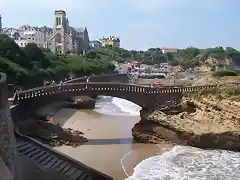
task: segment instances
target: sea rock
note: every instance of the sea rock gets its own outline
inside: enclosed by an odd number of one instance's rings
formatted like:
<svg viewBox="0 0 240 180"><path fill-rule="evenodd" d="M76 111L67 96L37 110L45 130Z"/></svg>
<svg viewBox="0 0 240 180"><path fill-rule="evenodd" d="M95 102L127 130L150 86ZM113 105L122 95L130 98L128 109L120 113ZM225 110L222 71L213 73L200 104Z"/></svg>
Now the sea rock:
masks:
<svg viewBox="0 0 240 180"><path fill-rule="evenodd" d="M141 142L158 143L166 140L178 144L189 145L201 148L211 148L231 150L236 151L240 151L240 101L231 99L217 99L216 97L208 95L210 96L204 96L197 98L192 98L188 97L183 98L181 106L177 108L156 109L151 111L147 110L143 110L140 112L141 118L140 122L135 125L132 131L134 138Z"/></svg>
<svg viewBox="0 0 240 180"><path fill-rule="evenodd" d="M67 105L65 107L77 109L93 109L95 106L96 101L95 98L94 98L87 96L76 96L69 100L70 103Z"/></svg>

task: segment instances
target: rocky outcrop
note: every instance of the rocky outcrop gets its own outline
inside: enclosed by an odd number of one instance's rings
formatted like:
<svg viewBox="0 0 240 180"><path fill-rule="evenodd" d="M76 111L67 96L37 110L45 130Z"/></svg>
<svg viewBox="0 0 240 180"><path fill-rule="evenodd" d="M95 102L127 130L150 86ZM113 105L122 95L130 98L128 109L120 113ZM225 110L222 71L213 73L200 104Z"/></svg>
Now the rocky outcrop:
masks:
<svg viewBox="0 0 240 180"><path fill-rule="evenodd" d="M16 122L20 132L25 135L27 135L36 138L41 141L55 146L64 145L62 144L69 145L75 147L87 141L82 132L75 130L69 128L67 129L62 128L53 117L58 110L62 108L71 108L80 109L93 108L95 105L95 100L90 97L82 96L80 97L74 97L73 99L69 99L65 101L57 101L39 108L37 110L34 117L25 117L22 121Z"/></svg>
<svg viewBox="0 0 240 180"><path fill-rule="evenodd" d="M49 144L53 146L59 146L64 144L67 145L71 146L76 147L87 141L88 140L84 137L82 132L68 128L68 129L63 128L59 126L59 125L52 117L48 116L48 118L44 119L28 118L18 124L19 131L23 134L35 138L44 143Z"/></svg>
<svg viewBox="0 0 240 180"><path fill-rule="evenodd" d="M213 95L202 96L198 97L186 97L182 99L182 104L174 108L156 109L151 111L145 110L141 110L141 121L135 125L132 131L134 138L141 142L158 143L161 141L169 141L173 143L180 144L189 145L201 148L216 148L236 151L240 151L240 97L220 99Z"/></svg>
<svg viewBox="0 0 240 180"><path fill-rule="evenodd" d="M96 101L95 99L97 98L93 98L88 96L76 96L78 97L73 97L73 98L68 100L68 102L71 102L67 104L66 103L65 107L77 109L93 109L95 106Z"/></svg>

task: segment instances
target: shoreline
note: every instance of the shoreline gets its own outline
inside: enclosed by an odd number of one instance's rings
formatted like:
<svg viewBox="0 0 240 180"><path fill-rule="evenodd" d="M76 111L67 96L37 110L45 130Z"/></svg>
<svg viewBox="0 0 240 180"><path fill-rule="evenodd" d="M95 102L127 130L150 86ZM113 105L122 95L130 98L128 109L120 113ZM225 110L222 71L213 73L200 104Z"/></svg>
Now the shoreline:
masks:
<svg viewBox="0 0 240 180"><path fill-rule="evenodd" d="M145 144L133 142L133 139L131 130L135 123L139 121L141 117L133 116L116 116L103 114L89 110L78 110L64 108L58 111L54 117L63 128L72 128L75 130L79 130L83 132L88 141L80 146L73 148L73 147L64 145L59 147L53 147L54 149L67 155L95 169L112 177L117 180L122 180L133 174L133 170L138 163L147 158L159 154L162 149L173 146L168 144L157 145L155 144ZM72 113L71 117L67 116Z"/></svg>

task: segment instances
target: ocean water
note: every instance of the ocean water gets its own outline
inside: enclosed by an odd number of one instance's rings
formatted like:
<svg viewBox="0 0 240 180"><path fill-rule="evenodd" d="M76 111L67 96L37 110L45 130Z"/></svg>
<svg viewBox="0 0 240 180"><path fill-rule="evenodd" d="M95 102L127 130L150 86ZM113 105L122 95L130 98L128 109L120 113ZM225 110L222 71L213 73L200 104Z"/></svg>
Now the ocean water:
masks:
<svg viewBox="0 0 240 180"><path fill-rule="evenodd" d="M141 162L134 168L134 172L132 176L127 178L126 180L240 180L240 153L222 150L204 150L192 147L186 146L175 146L165 152L155 156L147 158ZM97 100L95 111L111 115L134 116L139 116L139 112L141 108L135 104L125 100L113 97L107 97L101 96L98 101Z"/></svg>

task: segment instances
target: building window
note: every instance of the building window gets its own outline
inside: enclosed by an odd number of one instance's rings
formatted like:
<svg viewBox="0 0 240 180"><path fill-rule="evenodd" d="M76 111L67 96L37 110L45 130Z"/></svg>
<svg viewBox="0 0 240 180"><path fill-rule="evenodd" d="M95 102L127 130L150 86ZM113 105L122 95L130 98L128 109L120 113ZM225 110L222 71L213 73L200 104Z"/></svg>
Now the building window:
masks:
<svg viewBox="0 0 240 180"><path fill-rule="evenodd" d="M61 25L61 18L59 16L59 25Z"/></svg>

